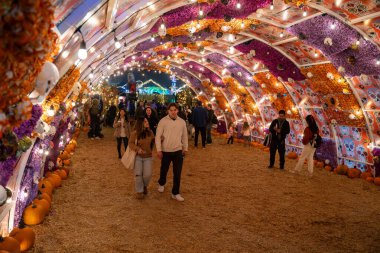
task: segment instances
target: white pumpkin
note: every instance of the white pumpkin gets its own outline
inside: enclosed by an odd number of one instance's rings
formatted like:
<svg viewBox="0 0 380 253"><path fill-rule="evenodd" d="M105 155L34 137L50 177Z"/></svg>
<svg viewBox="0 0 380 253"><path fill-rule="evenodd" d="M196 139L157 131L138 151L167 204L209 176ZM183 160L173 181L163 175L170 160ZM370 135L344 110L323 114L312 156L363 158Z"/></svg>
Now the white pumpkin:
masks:
<svg viewBox="0 0 380 253"><path fill-rule="evenodd" d="M312 78L313 76L314 75L310 72L308 72L307 75L308 78Z"/></svg>
<svg viewBox="0 0 380 253"><path fill-rule="evenodd" d="M338 72L340 73L344 73L345 72L345 68L341 66L338 67Z"/></svg>
<svg viewBox="0 0 380 253"><path fill-rule="evenodd" d="M332 46L333 43L331 38L327 37L324 39L324 44L327 45Z"/></svg>

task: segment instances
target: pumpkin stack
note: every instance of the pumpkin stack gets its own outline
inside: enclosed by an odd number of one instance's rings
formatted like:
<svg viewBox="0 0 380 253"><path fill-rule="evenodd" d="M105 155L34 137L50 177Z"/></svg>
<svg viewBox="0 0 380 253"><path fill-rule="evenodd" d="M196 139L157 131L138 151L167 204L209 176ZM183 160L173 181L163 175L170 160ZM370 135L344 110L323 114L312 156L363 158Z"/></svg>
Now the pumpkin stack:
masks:
<svg viewBox="0 0 380 253"><path fill-rule="evenodd" d="M15 238L11 237L4 237L0 236L0 253L4 252L13 253L19 253L21 252L20 247L20 243Z"/></svg>
<svg viewBox="0 0 380 253"><path fill-rule="evenodd" d="M361 174L361 171L359 169L355 168L350 168L349 170L348 168L347 176L350 178L359 178Z"/></svg>

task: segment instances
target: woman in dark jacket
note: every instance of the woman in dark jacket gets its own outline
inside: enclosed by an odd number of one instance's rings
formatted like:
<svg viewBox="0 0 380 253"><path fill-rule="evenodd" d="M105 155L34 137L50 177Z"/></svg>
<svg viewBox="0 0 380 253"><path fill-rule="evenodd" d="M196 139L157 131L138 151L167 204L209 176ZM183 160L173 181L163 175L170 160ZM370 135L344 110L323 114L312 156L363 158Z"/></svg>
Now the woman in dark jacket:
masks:
<svg viewBox="0 0 380 253"><path fill-rule="evenodd" d="M145 111L145 116L149 123L150 128L153 132L155 136L156 133L157 126L158 124L158 120L155 114L150 107L147 107Z"/></svg>

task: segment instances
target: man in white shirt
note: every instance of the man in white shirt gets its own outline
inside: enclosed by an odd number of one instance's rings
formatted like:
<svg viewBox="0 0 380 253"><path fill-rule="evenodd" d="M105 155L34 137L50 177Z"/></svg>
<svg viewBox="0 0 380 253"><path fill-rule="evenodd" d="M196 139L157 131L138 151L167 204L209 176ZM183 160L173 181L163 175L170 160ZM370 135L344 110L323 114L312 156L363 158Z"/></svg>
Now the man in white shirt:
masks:
<svg viewBox="0 0 380 253"><path fill-rule="evenodd" d="M157 129L155 140L158 157L162 160L161 163L160 175L158 191L162 193L164 190L164 186L166 183L166 179L169 168L171 162L173 162L173 179L172 198L178 201L184 201L184 198L181 196L179 191L180 187L181 174L184 156L188 150L188 138L186 125L185 121L178 116L178 107L175 103L171 103L168 108L168 115L160 120Z"/></svg>

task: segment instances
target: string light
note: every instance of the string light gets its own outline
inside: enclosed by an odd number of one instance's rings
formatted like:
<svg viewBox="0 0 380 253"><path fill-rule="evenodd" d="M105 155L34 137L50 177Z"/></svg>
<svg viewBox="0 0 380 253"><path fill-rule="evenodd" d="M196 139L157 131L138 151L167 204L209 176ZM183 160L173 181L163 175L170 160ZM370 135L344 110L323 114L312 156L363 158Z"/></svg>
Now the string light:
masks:
<svg viewBox="0 0 380 253"><path fill-rule="evenodd" d="M81 60L85 60L87 57L88 56L86 46L84 41L82 41L80 45L80 49L78 51L78 58Z"/></svg>
<svg viewBox="0 0 380 253"><path fill-rule="evenodd" d="M331 24L330 27L331 29L335 29L336 28L336 24Z"/></svg>
<svg viewBox="0 0 380 253"><path fill-rule="evenodd" d="M67 58L68 54L69 56L69 52L70 51L66 50L62 52L62 57L63 59Z"/></svg>
<svg viewBox="0 0 380 253"><path fill-rule="evenodd" d="M318 53L315 53L314 56L316 59L318 57Z"/></svg>
<svg viewBox="0 0 380 253"><path fill-rule="evenodd" d="M204 13L202 9L200 9L199 12L199 16L202 17Z"/></svg>
<svg viewBox="0 0 380 253"><path fill-rule="evenodd" d="M54 117L55 112L54 109L55 108L51 105L48 111L47 110L48 116L52 117L53 115Z"/></svg>
<svg viewBox="0 0 380 253"><path fill-rule="evenodd" d="M237 9L241 9L241 4L238 2L236 6Z"/></svg>
<svg viewBox="0 0 380 253"><path fill-rule="evenodd" d="M244 28L245 26L244 21L242 21L241 26L241 28Z"/></svg>
<svg viewBox="0 0 380 253"><path fill-rule="evenodd" d="M360 45L360 41L358 39L356 42L356 45Z"/></svg>
<svg viewBox="0 0 380 253"><path fill-rule="evenodd" d="M280 38L283 38L284 36L283 32L280 33Z"/></svg>
<svg viewBox="0 0 380 253"><path fill-rule="evenodd" d="M274 8L273 1L272 4L270 6L270 10L273 10Z"/></svg>
<svg viewBox="0 0 380 253"><path fill-rule="evenodd" d="M377 60L376 63L376 65L380 65L380 60Z"/></svg>
<svg viewBox="0 0 380 253"><path fill-rule="evenodd" d="M304 18L305 17L307 16L307 12L305 10L303 13Z"/></svg>

